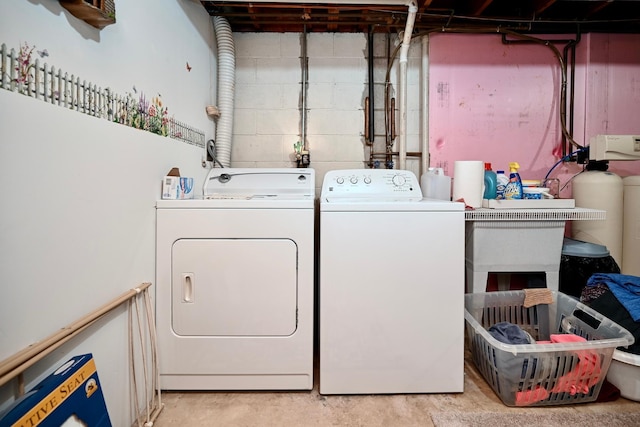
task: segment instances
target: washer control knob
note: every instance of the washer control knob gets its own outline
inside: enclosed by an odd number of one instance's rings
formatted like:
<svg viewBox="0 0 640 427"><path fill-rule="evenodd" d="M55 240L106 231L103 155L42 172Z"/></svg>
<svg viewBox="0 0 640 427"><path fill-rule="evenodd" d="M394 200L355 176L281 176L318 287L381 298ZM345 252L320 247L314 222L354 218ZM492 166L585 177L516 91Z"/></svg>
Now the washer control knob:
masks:
<svg viewBox="0 0 640 427"><path fill-rule="evenodd" d="M339 184L343 184L344 182L344 178L342 177L338 177L336 180L337 183Z"/></svg>
<svg viewBox="0 0 640 427"><path fill-rule="evenodd" d="M394 175L392 179L393 184L396 186L401 186L405 184L406 183L406 179L404 176L400 175Z"/></svg>
<svg viewBox="0 0 640 427"><path fill-rule="evenodd" d="M370 184L372 182L370 177L365 177L364 179L364 183L366 184Z"/></svg>
<svg viewBox="0 0 640 427"><path fill-rule="evenodd" d="M350 178L350 182L353 184L357 184L358 182L358 178L355 176L354 176Z"/></svg>

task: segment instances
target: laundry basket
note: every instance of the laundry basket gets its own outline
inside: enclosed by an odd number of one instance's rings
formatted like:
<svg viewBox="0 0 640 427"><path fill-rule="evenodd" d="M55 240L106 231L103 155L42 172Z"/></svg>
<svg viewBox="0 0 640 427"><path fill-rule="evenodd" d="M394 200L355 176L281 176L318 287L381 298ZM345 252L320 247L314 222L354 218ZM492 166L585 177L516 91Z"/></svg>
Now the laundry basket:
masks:
<svg viewBox="0 0 640 427"><path fill-rule="evenodd" d="M553 303L524 308L525 290L513 291L465 294L465 317L468 341L475 364L494 391L507 406L543 406L592 402L596 400L606 376L616 347L626 347L634 342L633 334L604 316L563 293L552 291ZM486 329L500 322L509 322L517 325L529 334L536 341L549 341L552 334L570 333L585 338L587 342L515 344L505 344L495 339Z"/></svg>

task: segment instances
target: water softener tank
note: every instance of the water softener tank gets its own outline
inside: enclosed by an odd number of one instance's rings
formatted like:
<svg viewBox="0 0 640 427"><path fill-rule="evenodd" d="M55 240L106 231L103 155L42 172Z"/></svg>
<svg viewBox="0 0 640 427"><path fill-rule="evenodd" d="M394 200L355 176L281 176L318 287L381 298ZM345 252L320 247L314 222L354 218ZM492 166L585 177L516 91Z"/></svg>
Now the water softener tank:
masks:
<svg viewBox="0 0 640 427"><path fill-rule="evenodd" d="M623 208L623 179L611 172L605 171L592 170L581 173L573 179L573 195L576 207L606 210L606 220L595 220L573 221L572 226L572 237L577 240L599 244L607 247L611 255L620 267L622 263Z"/></svg>
<svg viewBox="0 0 640 427"><path fill-rule="evenodd" d="M640 176L628 176L623 179L624 191L623 238L622 273L627 275L640 276Z"/></svg>

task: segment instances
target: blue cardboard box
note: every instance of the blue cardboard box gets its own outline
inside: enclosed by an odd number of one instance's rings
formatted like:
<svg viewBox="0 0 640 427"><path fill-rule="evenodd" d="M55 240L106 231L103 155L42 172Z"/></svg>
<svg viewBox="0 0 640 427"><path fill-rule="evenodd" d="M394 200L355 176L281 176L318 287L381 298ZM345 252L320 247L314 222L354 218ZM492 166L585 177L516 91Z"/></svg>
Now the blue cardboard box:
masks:
<svg viewBox="0 0 640 427"><path fill-rule="evenodd" d="M58 427L69 421L73 420L72 425L82 425L94 427L112 427L110 421L95 364L92 354L84 354L72 358L47 377L0 414L0 427L32 427L36 426L45 427Z"/></svg>

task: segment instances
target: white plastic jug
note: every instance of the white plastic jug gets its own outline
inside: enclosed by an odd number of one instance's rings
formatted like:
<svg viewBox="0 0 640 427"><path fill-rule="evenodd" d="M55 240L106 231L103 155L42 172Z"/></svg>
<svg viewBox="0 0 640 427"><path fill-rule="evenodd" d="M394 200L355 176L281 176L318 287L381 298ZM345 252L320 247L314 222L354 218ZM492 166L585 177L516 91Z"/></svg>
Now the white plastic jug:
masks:
<svg viewBox="0 0 640 427"><path fill-rule="evenodd" d="M444 175L444 171L443 168L429 168L427 172L422 175L421 180L421 189L423 197L427 198L451 201L451 177Z"/></svg>

